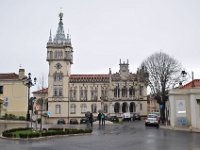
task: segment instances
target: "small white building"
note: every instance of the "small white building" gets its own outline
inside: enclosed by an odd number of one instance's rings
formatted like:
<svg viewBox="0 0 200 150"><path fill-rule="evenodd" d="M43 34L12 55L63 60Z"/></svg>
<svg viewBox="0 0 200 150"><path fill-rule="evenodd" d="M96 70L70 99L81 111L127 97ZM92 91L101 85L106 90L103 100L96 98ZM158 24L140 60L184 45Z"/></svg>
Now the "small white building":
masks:
<svg viewBox="0 0 200 150"><path fill-rule="evenodd" d="M169 92L170 114L170 118L171 126L173 127L184 128L188 128L192 130L199 129L200 129L200 79L196 79L191 82L181 87L174 89Z"/></svg>

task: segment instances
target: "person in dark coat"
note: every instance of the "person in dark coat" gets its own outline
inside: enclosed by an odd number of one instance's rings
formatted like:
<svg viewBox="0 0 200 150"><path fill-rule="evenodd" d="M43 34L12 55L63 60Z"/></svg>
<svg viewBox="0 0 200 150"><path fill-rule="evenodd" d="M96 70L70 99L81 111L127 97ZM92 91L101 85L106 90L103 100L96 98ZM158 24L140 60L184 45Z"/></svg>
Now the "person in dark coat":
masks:
<svg viewBox="0 0 200 150"><path fill-rule="evenodd" d="M89 121L91 125L92 128L93 125L93 115L94 114L90 113Z"/></svg>
<svg viewBox="0 0 200 150"><path fill-rule="evenodd" d="M99 127L101 124L101 113L99 113L97 118L99 121Z"/></svg>

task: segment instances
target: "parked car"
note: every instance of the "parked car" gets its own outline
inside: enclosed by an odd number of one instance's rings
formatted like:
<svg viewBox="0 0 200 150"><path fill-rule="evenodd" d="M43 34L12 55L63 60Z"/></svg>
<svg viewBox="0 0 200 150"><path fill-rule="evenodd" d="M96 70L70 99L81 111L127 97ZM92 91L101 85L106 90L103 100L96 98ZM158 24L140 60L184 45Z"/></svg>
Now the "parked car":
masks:
<svg viewBox="0 0 200 150"><path fill-rule="evenodd" d="M157 126L155 127L159 128L159 117L157 115L153 114L149 114L145 120L145 126Z"/></svg>
<svg viewBox="0 0 200 150"><path fill-rule="evenodd" d="M140 117L139 113L134 113L133 116L132 120L134 121L135 120L141 120L141 115Z"/></svg>
<svg viewBox="0 0 200 150"><path fill-rule="evenodd" d="M65 120L63 119L58 119L57 122L57 124L66 124Z"/></svg>
<svg viewBox="0 0 200 150"><path fill-rule="evenodd" d="M77 119L70 119L70 124L78 124L78 123Z"/></svg>
<svg viewBox="0 0 200 150"><path fill-rule="evenodd" d="M123 113L122 115L123 121L131 121L131 115L128 111L127 113Z"/></svg>
<svg viewBox="0 0 200 150"><path fill-rule="evenodd" d="M81 118L80 123L81 124L87 124L88 119L86 118Z"/></svg>
<svg viewBox="0 0 200 150"><path fill-rule="evenodd" d="M116 116L110 116L107 120L111 121L112 122L119 122L119 118Z"/></svg>

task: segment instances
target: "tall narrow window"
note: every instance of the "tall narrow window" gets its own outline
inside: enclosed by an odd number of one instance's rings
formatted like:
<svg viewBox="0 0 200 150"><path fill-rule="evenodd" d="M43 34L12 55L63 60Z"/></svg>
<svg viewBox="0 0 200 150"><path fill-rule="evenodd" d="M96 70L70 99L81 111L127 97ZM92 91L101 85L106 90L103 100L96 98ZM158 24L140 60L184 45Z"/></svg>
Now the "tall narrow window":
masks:
<svg viewBox="0 0 200 150"><path fill-rule="evenodd" d="M58 91L57 87L54 87L54 96L58 96Z"/></svg>
<svg viewBox="0 0 200 150"><path fill-rule="evenodd" d="M108 113L108 105L106 104L104 104L104 113Z"/></svg>
<svg viewBox="0 0 200 150"><path fill-rule="evenodd" d="M87 105L85 104L81 104L81 113L85 113L87 110Z"/></svg>
<svg viewBox="0 0 200 150"><path fill-rule="evenodd" d="M59 96L63 96L63 90L61 86L59 89Z"/></svg>
<svg viewBox="0 0 200 150"><path fill-rule="evenodd" d="M92 103L91 108L92 113L96 113L97 112L97 108L96 104L93 104Z"/></svg>
<svg viewBox="0 0 200 150"><path fill-rule="evenodd" d="M60 86L55 86L54 89L54 95L52 95L56 97L57 96L63 96L63 88Z"/></svg>
<svg viewBox="0 0 200 150"><path fill-rule="evenodd" d="M71 109L71 114L75 114L76 112L76 105L75 104L71 104L70 109L71 107L70 111Z"/></svg>
<svg viewBox="0 0 200 150"><path fill-rule="evenodd" d="M59 104L55 106L55 114L61 114L61 104L60 106Z"/></svg>
<svg viewBox="0 0 200 150"><path fill-rule="evenodd" d="M140 86L140 87L139 91L140 89L139 93L140 91L140 96L143 96L143 86Z"/></svg>
<svg viewBox="0 0 200 150"><path fill-rule="evenodd" d="M118 92L117 86L114 90L114 97L117 97L117 92L118 94L117 90Z"/></svg>
<svg viewBox="0 0 200 150"><path fill-rule="evenodd" d="M124 86L122 89L122 97L127 97L127 88Z"/></svg>

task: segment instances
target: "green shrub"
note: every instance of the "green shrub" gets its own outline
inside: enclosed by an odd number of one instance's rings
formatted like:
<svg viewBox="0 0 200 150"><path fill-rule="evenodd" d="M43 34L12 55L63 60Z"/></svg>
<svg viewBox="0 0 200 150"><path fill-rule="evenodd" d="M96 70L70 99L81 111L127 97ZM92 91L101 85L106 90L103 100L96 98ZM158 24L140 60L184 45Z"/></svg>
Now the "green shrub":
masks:
<svg viewBox="0 0 200 150"><path fill-rule="evenodd" d="M17 119L21 120L25 120L27 119L23 116L19 116L19 118Z"/></svg>
<svg viewBox="0 0 200 150"><path fill-rule="evenodd" d="M13 114L8 114L7 119L10 120L17 120L17 117Z"/></svg>
<svg viewBox="0 0 200 150"><path fill-rule="evenodd" d="M21 138L33 138L41 136L40 135L40 133L20 133L19 136Z"/></svg>

